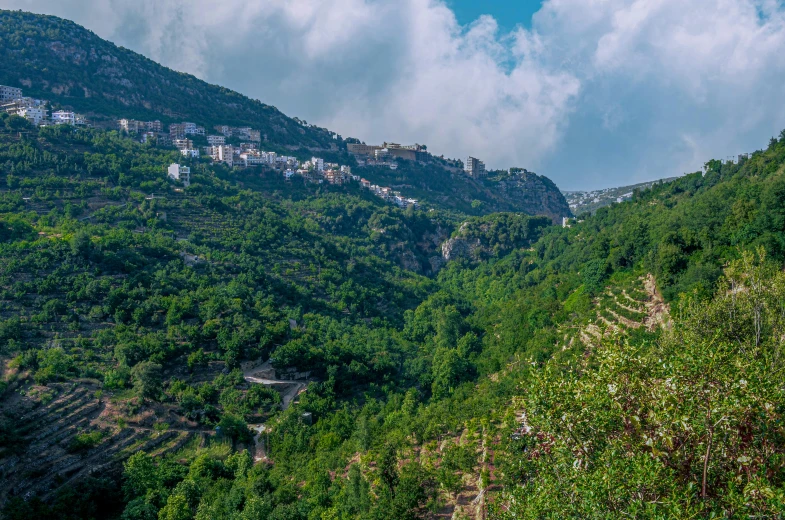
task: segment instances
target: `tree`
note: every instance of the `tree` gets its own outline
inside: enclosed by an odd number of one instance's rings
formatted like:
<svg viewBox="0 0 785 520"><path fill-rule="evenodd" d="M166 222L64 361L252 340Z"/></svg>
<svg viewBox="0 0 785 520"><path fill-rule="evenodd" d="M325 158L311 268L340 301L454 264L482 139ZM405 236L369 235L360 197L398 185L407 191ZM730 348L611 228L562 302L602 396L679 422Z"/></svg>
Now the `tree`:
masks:
<svg viewBox="0 0 785 520"><path fill-rule="evenodd" d="M162 392L162 365L148 361L144 361L139 363L132 368L131 373L134 383L134 388L138 396L144 399L150 399L157 400Z"/></svg>

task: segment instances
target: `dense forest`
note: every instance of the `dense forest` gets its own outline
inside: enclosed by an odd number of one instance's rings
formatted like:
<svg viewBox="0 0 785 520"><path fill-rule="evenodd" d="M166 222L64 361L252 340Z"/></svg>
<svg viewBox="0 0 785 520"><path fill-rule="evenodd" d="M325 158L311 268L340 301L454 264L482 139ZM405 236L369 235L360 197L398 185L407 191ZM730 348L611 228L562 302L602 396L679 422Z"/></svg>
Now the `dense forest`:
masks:
<svg viewBox="0 0 785 520"><path fill-rule="evenodd" d="M467 508L463 496L481 496L483 508L498 517L668 516L778 514L782 511L781 341L785 207L785 138L739 164L709 161L704 171L635 194L633 201L602 209L569 228L549 226L547 219L512 214L456 219L456 214L394 209L358 190L288 185L271 172L241 172L194 162L191 187L183 189L165 178L164 168L177 155L108 132L62 126L34 130L17 117L2 116L0 162L7 184L2 190L2 340L4 405L0 437L6 518L418 518ZM427 277L400 266L401 247L425 264L437 246L424 243L440 227L445 235L482 244L482 256L454 259ZM244 380L243 362L262 358L278 369L308 373L307 389L284 410L279 392ZM65 426L62 438L42 439L35 418L66 419L74 385L91 389L85 400L101 413ZM654 294L667 310L659 326L635 327ZM255 460L253 423L265 424L263 461ZM66 459L76 478L42 460L39 451ZM105 459L101 472L90 472L88 461Z"/></svg>
<svg viewBox="0 0 785 520"><path fill-rule="evenodd" d="M549 217L479 210L480 199L441 204L436 197L425 210L395 208L358 187L305 184L265 169L234 170L135 141L114 131L67 126L33 127L22 118L0 114L0 429L0 505L3 519L200 519L633 518L779 518L785 514L785 443L782 348L785 329L785 132L741 162L708 161L702 171L633 192L632 200L576 217L570 227L553 226ZM382 181L408 183L426 193L414 171L371 170ZM175 161L192 167L190 187L166 178L166 168ZM447 170L438 170L431 182L449 185Z"/></svg>

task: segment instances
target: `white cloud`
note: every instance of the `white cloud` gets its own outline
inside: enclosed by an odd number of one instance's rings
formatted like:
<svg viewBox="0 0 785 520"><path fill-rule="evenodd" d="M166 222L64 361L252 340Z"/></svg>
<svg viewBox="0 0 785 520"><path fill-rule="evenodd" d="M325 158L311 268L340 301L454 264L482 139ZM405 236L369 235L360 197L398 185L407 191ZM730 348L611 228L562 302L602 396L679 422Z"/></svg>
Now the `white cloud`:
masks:
<svg viewBox="0 0 785 520"><path fill-rule="evenodd" d="M187 0L0 0L5 6L55 14L77 21L105 37L172 67L230 87L279 107L286 113L370 142L386 140L427 143L432 151L454 157L479 156L492 166L521 165L545 173L566 188L587 188L673 175L699 168L705 160L760 147L785 124L785 105L779 102L785 77L785 19L780 0L546 0L532 21L532 30L501 31L493 18L485 16L463 27L442 0Z"/></svg>

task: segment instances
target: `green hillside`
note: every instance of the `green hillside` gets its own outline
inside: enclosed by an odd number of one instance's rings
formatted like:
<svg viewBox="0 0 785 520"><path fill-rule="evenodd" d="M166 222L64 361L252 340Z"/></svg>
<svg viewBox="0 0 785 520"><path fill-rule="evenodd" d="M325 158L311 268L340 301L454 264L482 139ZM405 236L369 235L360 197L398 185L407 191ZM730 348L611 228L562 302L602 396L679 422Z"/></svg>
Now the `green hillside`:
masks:
<svg viewBox="0 0 785 520"><path fill-rule="evenodd" d="M24 88L26 95L42 98L86 113L99 122L112 118L159 119L166 124L185 120L193 121L210 128L214 125L250 126L261 131L271 143L329 149L339 143L328 130L305 125L284 115L278 109L219 86L211 85L192 76L166 68L136 53L103 40L90 31L68 20L18 11L0 10L0 84Z"/></svg>
<svg viewBox="0 0 785 520"><path fill-rule="evenodd" d="M549 218L480 209L473 215L437 198L428 210L397 209L358 187L285 182L279 173L262 169L237 170L181 157L176 150L146 146L112 131L61 126L32 129L24 119L1 114L0 121L0 506L6 519L212 519L623 518L781 518L785 513L785 444L782 341L785 336L785 132L741 163L709 161L703 171L636 192L629 201L602 208L571 227L552 226ZM372 172L375 182L400 180L427 192L405 168ZM192 168L190 187L166 178L165 169L175 160ZM56 19L9 12L34 27ZM550 183L528 177L487 181Z"/></svg>
<svg viewBox="0 0 785 520"><path fill-rule="evenodd" d="M265 149L307 160L315 153L326 160L354 165L354 159L346 153L345 141L333 132L287 117L275 108L220 86L211 85L192 76L163 67L141 55L102 39L90 31L68 20L18 11L0 10L0 84L22 88L26 96L41 98L56 108L69 108L86 114L97 127L116 128L116 119L161 120L165 129L169 123L190 121L207 128L209 134L214 125L248 126L261 132ZM536 215L546 214L558 222L570 213L568 205L556 186L547 178L534 175L506 182L474 181L459 170L449 168L446 162L435 158L430 164L400 161L397 172L385 168L355 168L355 172L381 185L398 187L409 196L436 207L474 215L488 214L497 211L516 211ZM202 137L196 144L207 145Z"/></svg>

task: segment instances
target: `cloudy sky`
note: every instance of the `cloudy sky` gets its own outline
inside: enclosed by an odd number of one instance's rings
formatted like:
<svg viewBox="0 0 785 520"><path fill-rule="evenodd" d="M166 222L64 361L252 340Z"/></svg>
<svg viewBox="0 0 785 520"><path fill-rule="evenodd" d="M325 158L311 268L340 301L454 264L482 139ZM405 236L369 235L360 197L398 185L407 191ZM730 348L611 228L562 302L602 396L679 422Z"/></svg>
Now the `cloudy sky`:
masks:
<svg viewBox="0 0 785 520"><path fill-rule="evenodd" d="M779 0L240 0L0 0L0 7L27 10L70 18L102 36L173 68L231 88L276 106L286 113L371 143L386 141L427 143L431 151L451 157L478 156L494 169L521 166L549 176L563 189L590 189L650 180L698 170L709 158L721 158L761 148L785 126L785 5Z"/></svg>

